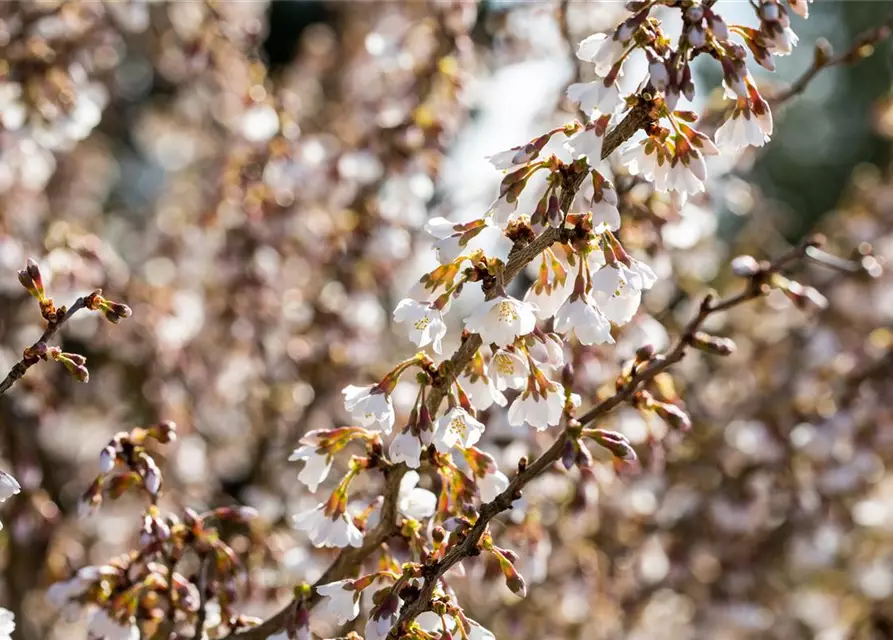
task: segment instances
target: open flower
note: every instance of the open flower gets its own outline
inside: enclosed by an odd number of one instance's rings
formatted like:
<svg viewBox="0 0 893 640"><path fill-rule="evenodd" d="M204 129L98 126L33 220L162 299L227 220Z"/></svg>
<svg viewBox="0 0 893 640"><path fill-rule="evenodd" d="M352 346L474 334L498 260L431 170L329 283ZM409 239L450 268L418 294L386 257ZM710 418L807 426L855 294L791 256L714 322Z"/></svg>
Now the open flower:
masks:
<svg viewBox="0 0 893 640"><path fill-rule="evenodd" d="M563 333L572 330L582 344L588 345L614 342L611 332L611 325L594 300L587 292L577 294L572 294L556 314L554 326L555 330Z"/></svg>
<svg viewBox="0 0 893 640"><path fill-rule="evenodd" d="M566 94L570 102L579 103L580 108L584 113L589 114L596 111L602 114L612 114L622 103L619 87L615 81L610 81L599 78L592 82L571 84L568 88ZM601 152L600 147L596 159L596 163L600 160Z"/></svg>
<svg viewBox="0 0 893 640"><path fill-rule="evenodd" d="M315 492L318 488L319 484L325 480L331 468L332 462L332 458L325 450L313 445L303 445L293 451L288 460L292 462L301 460L305 462L305 466L299 474L298 479L309 488L311 492Z"/></svg>
<svg viewBox="0 0 893 640"><path fill-rule="evenodd" d="M421 520L431 517L435 512L438 498L431 491L417 487L420 477L416 471L409 471L402 477L398 494L398 510L403 516L417 520Z"/></svg>
<svg viewBox="0 0 893 640"><path fill-rule="evenodd" d="M390 461L395 464L403 462L409 467L415 469L420 466L420 459L422 448L422 444L417 436L412 433L408 428L395 436L390 445L388 451Z"/></svg>
<svg viewBox="0 0 893 640"><path fill-rule="evenodd" d="M522 426L525 422L540 431L559 424L563 413L564 405L564 387L559 383L550 381L544 391L537 390L533 385L529 385L527 390L516 398L509 409L508 417L511 426Z"/></svg>
<svg viewBox="0 0 893 640"><path fill-rule="evenodd" d="M640 141L632 144L621 151L621 164L627 167L630 173L634 175L641 175L653 183L655 189L659 191L666 191L668 187L668 181L672 158L672 153L664 141L654 136L647 136Z"/></svg>
<svg viewBox="0 0 893 640"><path fill-rule="evenodd" d="M486 220L481 220L466 224L458 224L447 220L441 217L431 219L424 228L437 239L434 245L437 252L437 257L441 264L447 264L453 262L461 256L467 256L479 250L484 250L487 256L506 262L514 244L505 234L501 227Z"/></svg>
<svg viewBox="0 0 893 640"><path fill-rule="evenodd" d="M504 390L508 388L521 389L526 385L530 371L529 365L526 359L514 352L499 348L492 356L489 369L499 390Z"/></svg>
<svg viewBox="0 0 893 640"><path fill-rule="evenodd" d="M317 593L324 598L319 603L323 611L333 616L339 625L343 625L357 617L360 608L359 599L361 592L353 588L355 581L347 579L325 584L316 587Z"/></svg>
<svg viewBox="0 0 893 640"><path fill-rule="evenodd" d="M643 286L642 278L624 265L619 263L615 263L604 267L591 276L592 295L599 308L606 318L612 322L619 325L625 324L630 321L637 311L641 301Z"/></svg>
<svg viewBox="0 0 893 640"><path fill-rule="evenodd" d="M591 62L595 65L595 73L601 76L606 76L610 74L615 64L620 60L624 53L631 34L624 23L611 37L603 33L593 34L579 43L576 55L580 60Z"/></svg>
<svg viewBox="0 0 893 640"><path fill-rule="evenodd" d="M538 274L536 279L525 294L524 300L536 306L536 316L542 320L546 320L554 315L569 293L567 273L565 267L550 249L541 253L534 264L538 264L537 270Z"/></svg>
<svg viewBox="0 0 893 640"><path fill-rule="evenodd" d="M474 408L480 411L487 410L494 402L500 406L505 406L507 400L497 385L495 379L488 375L488 369L485 365L481 356L478 353L460 377L458 381Z"/></svg>
<svg viewBox="0 0 893 640"><path fill-rule="evenodd" d="M456 406L448 410L436 423L433 443L439 453L446 453L452 448L457 446L469 447L477 443L484 431L484 425L471 416L463 408Z"/></svg>
<svg viewBox="0 0 893 640"><path fill-rule="evenodd" d="M307 532L312 544L317 547L332 547L341 548L349 546L358 547L362 546L363 536L344 511L337 511L331 515L327 514L326 503L321 503L314 510L293 516L293 523L296 529Z"/></svg>
<svg viewBox="0 0 893 640"><path fill-rule="evenodd" d="M10 611L0 607L0 640L10 640L13 632L15 629L15 621L14 614Z"/></svg>
<svg viewBox="0 0 893 640"><path fill-rule="evenodd" d="M502 295L491 300L483 302L472 314L465 319L465 326L469 331L480 334L484 344L494 343L500 346L511 344L518 337L532 332L536 324L535 307L532 303L520 301L510 296Z"/></svg>
<svg viewBox="0 0 893 640"><path fill-rule="evenodd" d="M443 320L442 311L434 305L421 302L408 298L400 301L394 311L393 316L395 323L406 323L411 341L421 348L431 343L436 353L442 353L442 346L441 342L447 331L447 327Z"/></svg>
<svg viewBox="0 0 893 640"><path fill-rule="evenodd" d="M345 397L345 408L361 426L382 431L387 434L391 432L395 419L393 405L389 394L381 389L377 384L363 387L349 385L341 391Z"/></svg>

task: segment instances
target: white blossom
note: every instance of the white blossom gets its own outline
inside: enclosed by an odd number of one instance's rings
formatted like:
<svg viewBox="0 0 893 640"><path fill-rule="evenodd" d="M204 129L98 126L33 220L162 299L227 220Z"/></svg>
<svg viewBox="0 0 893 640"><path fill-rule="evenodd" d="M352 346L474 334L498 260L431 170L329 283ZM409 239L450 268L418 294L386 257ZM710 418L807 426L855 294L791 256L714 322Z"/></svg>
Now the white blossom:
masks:
<svg viewBox="0 0 893 640"><path fill-rule="evenodd" d="M386 640L391 630L396 623L399 617L399 613L403 601L397 598L397 607L385 615L369 617L364 632L364 640Z"/></svg>
<svg viewBox="0 0 893 640"><path fill-rule="evenodd" d="M556 331L563 332L573 331L581 343L587 345L609 343L613 343L614 339L611 335L611 326L605 314L600 310L595 301L587 292L570 297L559 310L555 317L554 327Z"/></svg>
<svg viewBox="0 0 893 640"><path fill-rule="evenodd" d="M488 222L470 231L455 231L455 223L439 218L433 218L426 225L426 230L438 240L434 244L438 260L443 264L451 263L462 256L467 256L479 250L483 250L488 257L498 259L505 263L508 261L508 256L514 245L512 241L505 234L502 228Z"/></svg>
<svg viewBox="0 0 893 640"><path fill-rule="evenodd" d="M416 471L409 471L402 477L398 494L398 510L403 516L417 520L422 520L430 517L436 512L437 498L431 491L417 487L420 477Z"/></svg>
<svg viewBox="0 0 893 640"><path fill-rule="evenodd" d="M634 175L641 175L652 183L657 191L666 191L668 187L668 181L671 164L669 153L664 144L650 137L646 137L640 141L627 146L621 153L620 162Z"/></svg>
<svg viewBox="0 0 893 640"><path fill-rule="evenodd" d="M608 320L619 325L625 324L632 319L639 307L644 284L640 275L620 263L616 263L603 268L591 276L592 296L601 311Z"/></svg>
<svg viewBox="0 0 893 640"><path fill-rule="evenodd" d="M432 343L434 351L438 354L442 352L442 340L447 331L441 311L430 304L419 302L408 297L399 302L393 313L394 321L398 323L406 323L409 333L409 339L420 348Z"/></svg>
<svg viewBox="0 0 893 640"><path fill-rule="evenodd" d="M499 228L504 229L515 216L519 203L517 198L510 202L507 197L508 192L495 200L490 206L487 211L490 220Z"/></svg>
<svg viewBox="0 0 893 640"><path fill-rule="evenodd" d="M319 605L324 611L336 618L337 624L342 625L356 618L359 613L360 607L359 600L360 592L350 588L353 584L353 580L341 580L316 587L317 593L323 597Z"/></svg>
<svg viewBox="0 0 893 640"><path fill-rule="evenodd" d="M298 476L299 481L306 485L311 492L316 492L320 483L325 480L332 466L332 457L328 455L325 451L320 452L318 447L314 445L304 445L293 451L288 460L291 462L302 460L306 464Z"/></svg>
<svg viewBox="0 0 893 640"><path fill-rule="evenodd" d="M466 448L477 443L484 431L484 425L470 415L462 408L457 406L448 410L436 423L433 443L438 452L445 453L454 447L459 446Z"/></svg>
<svg viewBox="0 0 893 640"><path fill-rule="evenodd" d="M536 325L535 305L515 299L509 296L499 296L490 301L486 301L479 305L475 311L465 319L465 326L471 332L480 334L484 344L494 343L500 346L511 344L518 337L532 332Z"/></svg>
<svg viewBox="0 0 893 640"><path fill-rule="evenodd" d="M558 425L562 417L564 406L564 388L560 383L552 382L553 389L542 395L527 391L517 397L509 409L508 416L510 426L520 426L526 423L541 431L545 430L550 426Z"/></svg>
<svg viewBox="0 0 893 640"><path fill-rule="evenodd" d="M468 640L496 640L494 634L481 625L473 621L469 621L471 622L468 632Z"/></svg>
<svg viewBox="0 0 893 640"><path fill-rule="evenodd" d="M582 83L574 83L569 86L566 92L567 97L571 102L579 103L581 110L588 114L593 111L597 111L603 114L612 114L622 103L619 87L615 81L606 85L604 80L598 79L592 82ZM600 150L597 159L600 160Z"/></svg>
<svg viewBox="0 0 893 640"><path fill-rule="evenodd" d="M93 636L107 640L140 640L140 633L138 627L132 624L122 624L110 617L104 609L97 608L93 609L88 619L87 628L88 633Z"/></svg>
<svg viewBox="0 0 893 640"><path fill-rule="evenodd" d="M572 152L575 158L585 157L592 166L596 166L601 162L605 131L596 126L587 126L586 128L572 136L565 142L565 146Z"/></svg>
<svg viewBox="0 0 893 640"><path fill-rule="evenodd" d="M320 503L314 510L293 516L293 523L296 529L307 532L312 544L317 547L330 547L341 548L349 546L358 547L362 546L363 536L350 519L345 513L340 513L333 518L325 513L325 504Z"/></svg>
<svg viewBox="0 0 893 640"><path fill-rule="evenodd" d="M732 114L715 133L715 139L717 147L733 150L749 146L761 147L769 140L772 133L773 127L771 112L767 107L764 114L758 115L746 108L736 108Z"/></svg>
<svg viewBox="0 0 893 640"><path fill-rule="evenodd" d="M498 470L494 470L484 475L484 477L477 480L477 484L482 502L490 502L509 487L509 479L505 474Z"/></svg>
<svg viewBox="0 0 893 640"><path fill-rule="evenodd" d="M386 434L390 433L394 425L395 417L393 405L389 394L380 390L374 385L362 387L349 385L341 391L345 397L345 408L361 426L382 431Z"/></svg>
<svg viewBox="0 0 893 640"><path fill-rule="evenodd" d="M0 640L10 640L16 625L14 615L12 612L4 608L0 607Z"/></svg>
<svg viewBox="0 0 893 640"><path fill-rule="evenodd" d="M507 401L500 389L498 387L494 378L489 376L485 373L473 377L466 374L460 375L459 382L475 409L483 411L489 408L494 402L500 406L505 406Z"/></svg>
<svg viewBox="0 0 893 640"><path fill-rule="evenodd" d="M499 349L492 355L489 370L496 385L499 390L511 389L520 389L526 386L530 370L527 360L515 353L504 349Z"/></svg>
<svg viewBox="0 0 893 640"><path fill-rule="evenodd" d="M395 436L390 445L388 450L390 461L395 464L402 462L411 468L416 469L420 466L420 458L422 449L422 445L418 437L413 434L410 430L406 430L399 433Z"/></svg>
<svg viewBox="0 0 893 640"><path fill-rule="evenodd" d="M595 65L595 72L601 76L606 76L610 73L613 66L618 62L625 51L625 42L621 38L615 39L603 33L598 33L588 37L579 43L576 54L578 58L584 61L591 62ZM627 36L626 32L621 34L621 36Z"/></svg>
<svg viewBox="0 0 893 640"><path fill-rule="evenodd" d="M535 314L541 320L546 320L554 315L557 310L568 296L570 289L570 279L566 277L566 269L560 280L555 267L564 270L565 266L559 262L557 258L549 252L542 252L533 264L539 274L525 294L524 301L536 306Z"/></svg>
<svg viewBox="0 0 893 640"><path fill-rule="evenodd" d="M766 49L775 55L784 56L791 54L793 49L799 41L799 38L793 30L789 27L782 28L778 27L765 37Z"/></svg>

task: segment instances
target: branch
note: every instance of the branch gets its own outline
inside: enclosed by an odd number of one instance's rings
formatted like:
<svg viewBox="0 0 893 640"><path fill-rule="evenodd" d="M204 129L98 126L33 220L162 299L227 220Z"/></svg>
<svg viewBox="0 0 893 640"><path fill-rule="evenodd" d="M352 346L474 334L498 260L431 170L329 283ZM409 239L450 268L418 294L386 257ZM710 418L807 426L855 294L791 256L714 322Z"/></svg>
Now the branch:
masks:
<svg viewBox="0 0 893 640"><path fill-rule="evenodd" d="M42 350L41 345L45 345L74 314L87 307L87 302L95 294L91 294L87 296L78 298L72 306L63 313L59 315L54 322L49 323L43 334L30 348L26 349L26 353L36 353ZM38 362L39 358L35 356L30 357L24 356L19 362L14 365L0 385L0 396L4 393L23 377L29 368Z"/></svg>
<svg viewBox="0 0 893 640"><path fill-rule="evenodd" d="M385 473L384 501L382 505L381 520L377 527L365 536L363 545L358 548L343 548L335 560L315 583L308 596L303 601L303 605L310 610L322 597L317 592L316 587L343 579L355 571L363 561L399 530L397 523L397 505L400 482L408 468L403 464L388 467ZM295 605L294 600L261 625L225 636L226 638L241 640L263 640L285 629Z"/></svg>
<svg viewBox="0 0 893 640"><path fill-rule="evenodd" d="M893 15L890 15L879 25L865 31L856 38L848 50L841 54L834 56L830 44L823 38L818 40L815 47L813 64L795 81L787 89L771 97L770 102L773 107L777 106L804 92L813 79L824 69L836 66L853 64L872 55L876 44L889 37L893 28Z"/></svg>
<svg viewBox="0 0 893 640"><path fill-rule="evenodd" d="M478 519L460 543L451 548L440 561L423 568L424 582L418 597L404 606L399 620L392 632L395 636L404 625L429 608L437 583L448 570L463 559L478 554L478 545L491 520L500 513L509 509L514 501L521 497L522 489L530 482L548 469L562 457L569 433L565 429L547 450L532 463L520 469L510 482L508 487L492 501L481 506ZM768 292L767 279L788 264L804 257L808 249L816 244L812 239L794 248L768 265L752 278L747 289L736 295L714 302L714 295L708 295L701 304L698 313L688 324L673 348L665 355L653 359L649 365L633 375L629 383L610 397L604 400L578 419L581 426L595 420L631 398L640 387L683 358L696 333L710 315L726 310L763 295Z"/></svg>
<svg viewBox="0 0 893 640"><path fill-rule="evenodd" d="M400 481L408 468L403 464L390 467L387 471L381 522L374 530L366 535L361 548L345 548L314 585L310 595L304 601L304 605L310 610L320 599L315 587L345 578L384 542L397 533L397 503ZM482 343L479 334L471 334L449 360L441 366L444 374L436 385L432 386L428 399L428 405L433 415L456 376L464 369ZM550 227L527 245L515 244L504 271L504 283L508 283L541 252L561 239L561 230ZM651 122L647 107L634 107L618 125L607 134L603 147L602 159L606 158L622 144ZM285 628L295 605L294 600L259 626L228 635L227 638L242 640L263 640ZM564 188L561 203L562 211L569 211L577 192L587 173L578 171ZM511 483L509 490L518 482L522 482L521 486L544 470L550 462L537 460ZM500 496L489 506L493 511L486 519L480 518L482 528L497 514L509 507L512 501ZM449 561L454 565L464 555ZM553 448L558 447L559 454L563 445L556 443ZM440 564L452 557L448 554ZM482 515L487 506L482 507Z"/></svg>
<svg viewBox="0 0 893 640"><path fill-rule="evenodd" d="M461 345L442 369L443 375L432 388L428 398L428 410L434 415L457 375L461 374L482 344L479 334L471 334ZM543 251L561 239L561 230L554 227L548 227L529 244L515 246L509 256L508 262L504 270L504 283L508 284L524 267ZM616 149L651 122L648 107L640 106L630 110L620 123L607 134L603 145L602 159L608 158ZM588 172L576 172L564 186L560 204L561 212L569 213L574 199ZM488 291L485 299L490 300L497 294L493 291Z"/></svg>

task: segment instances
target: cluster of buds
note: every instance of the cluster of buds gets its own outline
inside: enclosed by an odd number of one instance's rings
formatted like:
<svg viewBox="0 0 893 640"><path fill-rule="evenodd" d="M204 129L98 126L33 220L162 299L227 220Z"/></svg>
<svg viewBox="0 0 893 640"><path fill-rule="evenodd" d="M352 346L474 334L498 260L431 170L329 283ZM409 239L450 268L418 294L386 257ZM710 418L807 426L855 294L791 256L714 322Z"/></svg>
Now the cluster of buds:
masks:
<svg viewBox="0 0 893 640"><path fill-rule="evenodd" d="M132 316L132 311L127 305L108 300L101 295L101 289L97 289L84 299L86 308L96 311L101 311L106 319L113 324L119 323L123 319Z"/></svg>
<svg viewBox="0 0 893 640"><path fill-rule="evenodd" d="M174 514L162 515L156 503L161 486L161 473L145 446L149 438L165 444L176 439L175 424L167 420L154 425L116 434L100 454L100 474L83 499L85 505L99 507L104 489L115 498L132 486L141 486L152 498L142 517L138 549L113 560L106 565L85 567L69 579L53 584L48 594L50 601L58 607L75 613L86 607L88 614L88 633L98 637L153 637L162 632L179 636L206 618L204 608L213 601L220 610L220 618L212 623L216 631L231 632L256 624L256 620L239 615L233 608L243 567L237 553L224 540L215 522L252 528L257 516L256 510L244 507L221 507L200 514L187 508L181 519Z"/></svg>
<svg viewBox="0 0 893 640"><path fill-rule="evenodd" d="M149 439L165 444L176 441L176 425L171 421L164 421L148 427L137 427L128 432L124 431L117 433L99 455L99 473L82 498L82 506L88 513L101 505L104 490L113 498L119 497L129 489L135 487L141 487L149 496L153 505L157 500L162 486L162 473L146 446Z"/></svg>

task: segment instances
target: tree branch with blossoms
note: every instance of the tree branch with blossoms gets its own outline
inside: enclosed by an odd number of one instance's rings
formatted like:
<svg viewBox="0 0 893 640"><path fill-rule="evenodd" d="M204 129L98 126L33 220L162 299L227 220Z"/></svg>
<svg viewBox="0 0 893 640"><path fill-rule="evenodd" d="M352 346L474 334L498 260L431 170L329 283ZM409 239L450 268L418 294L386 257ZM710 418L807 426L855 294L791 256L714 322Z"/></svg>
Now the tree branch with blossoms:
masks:
<svg viewBox="0 0 893 640"><path fill-rule="evenodd" d="M623 367L610 395L577 417L581 402L565 352L572 340L580 351L615 345L658 277L620 238L621 206L612 179L624 171L642 177L674 207L706 191L708 157L768 143L773 130L772 111L748 68L749 59L769 69L797 43L788 12L806 16L806 0L763 0L752 3L760 28L725 23L714 3L691 0L631 0L626 18L609 34L596 34L581 41L575 56L593 66L596 80L571 84L566 94L586 115L488 159L503 174L498 195L481 217L462 223L434 217L427 224L439 262L395 308L393 317L417 347L441 354L451 306L467 288L479 286L485 299L464 319L460 348L438 364L425 350L399 363L376 383L342 389L349 425L306 432L289 459L304 464L297 478L315 495L329 476L336 457L349 448L355 452L334 488L322 494L315 507L292 518L314 547L341 549L314 585L298 584L291 603L264 622L247 619L234 610L238 559L206 521L230 517L244 524L253 514L227 510L162 519L156 505L162 478L143 440L168 434L159 427L119 434L102 453L100 475L84 497L87 506L97 507L104 493L134 486L150 495L141 550L115 573L116 588L96 594L78 583L74 599L96 605L114 628L155 630L159 621L142 611L141 593L165 594L169 619L188 624L195 636L205 632L207 603L216 600L222 612L216 635L252 640L271 637L309 638L311 610L344 625L360 615L362 593L373 593L364 631L365 640L428 640L457 636L465 640L486 640L494 635L467 616L446 579L447 572L468 557L484 554L496 561L510 589L523 597L527 584L515 566L518 554L497 545L488 523L511 507L531 481L562 461L567 469L591 465L588 438L610 453L619 467L636 461L636 453L624 435L589 425L625 402L654 413L678 431L692 426L685 408L648 386L693 348L722 356L734 351L734 342L701 331L708 317L778 289L801 306L826 304L820 293L784 276L782 271L816 245L810 241L769 263L742 256L731 267L749 283L743 292L722 300L708 294L674 345L662 355L646 344ZM521 459L512 478L499 470L496 460L478 446L487 426L478 418L494 406L504 407L511 428L561 429L549 448L531 462ZM702 54L718 62L731 103L713 139L697 128L695 114L676 106L697 93L691 63ZM183 597L174 589L177 561L185 550L215 557L215 578L177 576ZM617 79L631 56L645 56L649 70L632 95L622 95ZM679 10L683 30L675 42L667 37L652 9ZM356 512L356 479L370 473L380 490ZM399 422L393 399L398 383L415 390L415 402ZM521 300L510 294L509 286L529 266L537 275ZM365 563L378 553L374 567Z"/></svg>

